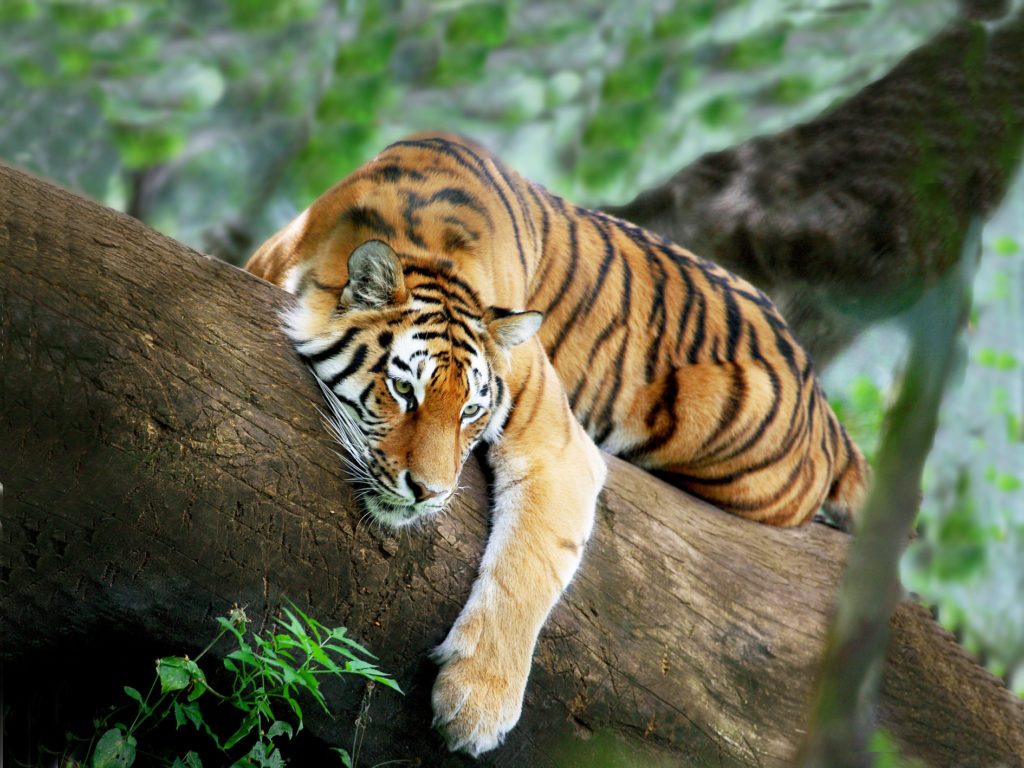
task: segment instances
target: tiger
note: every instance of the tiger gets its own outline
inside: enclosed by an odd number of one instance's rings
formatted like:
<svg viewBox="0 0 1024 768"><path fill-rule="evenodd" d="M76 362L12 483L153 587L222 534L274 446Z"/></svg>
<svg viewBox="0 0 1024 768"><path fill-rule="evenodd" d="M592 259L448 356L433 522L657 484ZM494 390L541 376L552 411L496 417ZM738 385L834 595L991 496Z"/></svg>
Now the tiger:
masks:
<svg viewBox="0 0 1024 768"><path fill-rule="evenodd" d="M429 133L398 140L328 190L256 251L245 268L296 296L284 319L285 332L334 405L336 431L367 513L387 526L410 526L440 512L452 499L464 461L478 446L491 472L491 527L471 593L443 642L432 652L439 668L432 692L433 723L452 750L476 756L499 745L519 718L539 630L580 565L607 470L601 449L657 473L725 511L774 526L800 526L821 507L848 516L860 506L868 478L865 460L831 410L806 354L771 301L749 282L657 235L607 214L577 206L518 175L479 145L460 136Z"/></svg>

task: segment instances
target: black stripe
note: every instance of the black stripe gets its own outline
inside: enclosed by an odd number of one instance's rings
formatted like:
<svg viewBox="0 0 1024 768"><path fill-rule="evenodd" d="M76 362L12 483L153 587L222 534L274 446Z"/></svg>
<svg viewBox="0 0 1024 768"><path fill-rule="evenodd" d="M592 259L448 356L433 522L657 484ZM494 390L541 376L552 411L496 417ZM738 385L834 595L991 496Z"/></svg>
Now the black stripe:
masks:
<svg viewBox="0 0 1024 768"><path fill-rule="evenodd" d="M368 350L367 344L361 344L356 350L348 366L340 372L331 377L331 379L324 382L328 387L332 389L341 381L359 368L364 363Z"/></svg>
<svg viewBox="0 0 1024 768"><path fill-rule="evenodd" d="M378 359L374 365L370 368L370 372L377 373L383 372L387 367L389 351L385 351Z"/></svg>
<svg viewBox="0 0 1024 768"><path fill-rule="evenodd" d="M703 294L699 292L694 294L697 300L698 305L697 314L695 320L696 330L687 351L686 358L688 363L693 364L697 363L697 357L706 335L706 330L705 326L706 318L706 300Z"/></svg>
<svg viewBox="0 0 1024 768"><path fill-rule="evenodd" d="M692 279L687 270L683 269L679 269L678 271L685 285L686 290L686 294L683 300L684 305L683 310L680 314L676 332L675 353L678 355L684 336L684 332L687 325L695 304L694 297L694 285Z"/></svg>
<svg viewBox="0 0 1024 768"><path fill-rule="evenodd" d="M474 198L462 189L454 187L446 187L437 191L426 201L426 205L442 202L455 207L465 207L472 210L484 218L489 228L494 229L487 209Z"/></svg>
<svg viewBox="0 0 1024 768"><path fill-rule="evenodd" d="M402 167L395 163L389 163L385 165L380 165L373 167L367 175L369 179L378 182L394 183L406 178L410 178L417 181L423 181L426 177L418 171Z"/></svg>
<svg viewBox="0 0 1024 768"><path fill-rule="evenodd" d="M541 241L538 246L542 252L546 248L548 240L550 223L546 202L541 199L536 190L536 186L527 180L527 190L533 199L536 206L540 209L542 218L541 225Z"/></svg>
<svg viewBox="0 0 1024 768"><path fill-rule="evenodd" d="M761 420L757 426L742 444L734 448L729 445L723 446L722 450L729 451L723 454L718 452L711 455L715 460L723 463L741 455L759 442L768 427L775 419L780 409L781 381L775 369L762 356L757 341L756 334L751 326L749 330L749 349L751 358L762 366L769 378L772 389L772 405L768 412Z"/></svg>
<svg viewBox="0 0 1024 768"><path fill-rule="evenodd" d="M359 333L361 329L357 327L350 327L342 336L326 348L318 352L309 355L299 352L301 358L311 365L324 361L335 356L344 350L355 336Z"/></svg>
<svg viewBox="0 0 1024 768"><path fill-rule="evenodd" d="M575 218L568 221L569 227L569 238L570 260L565 272L563 279L554 297L543 311L544 316L550 316L552 310L556 308L565 297L569 286L573 280L578 263L579 255L577 233L577 224Z"/></svg>
<svg viewBox="0 0 1024 768"><path fill-rule="evenodd" d="M337 393L334 393L338 401L350 407L354 410L359 413L361 418L365 421L375 420L371 413L359 403Z"/></svg>
<svg viewBox="0 0 1024 768"><path fill-rule="evenodd" d="M476 355L477 351L475 348L464 341L458 338L453 338L451 343L454 348L458 348L468 352L471 355Z"/></svg>
<svg viewBox="0 0 1024 768"><path fill-rule="evenodd" d="M366 386L359 396L359 402L367 412L368 411L367 400L377 384L375 380L371 380Z"/></svg>
<svg viewBox="0 0 1024 768"><path fill-rule="evenodd" d="M743 321L735 296L731 290L727 290L724 295L726 316L727 334L727 343L725 355L725 360L730 362L734 361Z"/></svg>
<svg viewBox="0 0 1024 768"><path fill-rule="evenodd" d="M526 272L527 266L525 254L523 249L517 221L512 207L503 190L499 187L481 159L471 150L463 145L453 143L441 138L431 138L423 140L397 142L390 147L399 147L406 146L432 150L451 158L496 192L505 208L513 227L514 237L521 266ZM474 159L476 163L476 167L468 162L460 152L464 152Z"/></svg>
<svg viewBox="0 0 1024 768"><path fill-rule="evenodd" d="M339 217L340 221L349 223L354 227L364 228L387 238L393 238L396 233L394 227L386 221L377 209L369 207L356 205L346 210Z"/></svg>
<svg viewBox="0 0 1024 768"><path fill-rule="evenodd" d="M431 270L416 264L403 264L403 270L406 275L414 274L435 280L444 280L447 285L435 284L427 284L433 285L445 295L451 298L452 294L449 291L449 285L460 289L466 295L462 298L465 303L477 306L481 305L478 295L472 287L457 276L446 271L439 274L437 270ZM425 284L414 288L414 293L425 287Z"/></svg>
<svg viewBox="0 0 1024 768"><path fill-rule="evenodd" d="M449 337L447 330L445 332L429 331L419 331L413 334L411 338L418 340L426 340L442 338L447 340Z"/></svg>
<svg viewBox="0 0 1024 768"><path fill-rule="evenodd" d="M655 293L648 316L647 322L650 342L646 355L645 370L645 382L649 384L653 379L660 356L660 347L664 337L667 314L665 305L664 286L666 279L666 273L660 261L655 258L652 252L645 251L649 264L652 268L657 267L657 275L651 274ZM657 327L653 328L655 316L658 318Z"/></svg>
<svg viewBox="0 0 1024 768"><path fill-rule="evenodd" d="M611 263L617 252L608 234L602 224L603 220L597 217L590 216L590 220L603 241L605 246L603 257L598 269L597 279L589 294L584 301L583 316L584 320L591 312L610 272Z"/></svg>
<svg viewBox="0 0 1024 768"><path fill-rule="evenodd" d="M702 442L701 449L709 449L718 438L722 436L737 419L742 409L747 393L747 385L742 365L731 364L732 376L727 401L720 415L715 430Z"/></svg>

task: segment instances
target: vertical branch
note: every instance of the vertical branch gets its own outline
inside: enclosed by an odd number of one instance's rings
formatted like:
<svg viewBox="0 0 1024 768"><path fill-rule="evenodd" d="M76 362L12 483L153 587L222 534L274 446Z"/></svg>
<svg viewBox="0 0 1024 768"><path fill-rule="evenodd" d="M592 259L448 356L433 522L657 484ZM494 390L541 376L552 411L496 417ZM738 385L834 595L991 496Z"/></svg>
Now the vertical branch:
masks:
<svg viewBox="0 0 1024 768"><path fill-rule="evenodd" d="M795 763L802 768L838 768L871 765L864 748L871 728L878 685L888 639L890 617L901 594L898 564L920 503L920 477L935 434L943 393L958 359L961 334L970 304L970 288L980 249L981 223L976 218L968 228L957 269L950 270L940 283L925 295L910 317L911 349L898 399L888 414L871 491L849 556L847 570L840 587L836 614L829 635L813 702L808 734Z"/></svg>

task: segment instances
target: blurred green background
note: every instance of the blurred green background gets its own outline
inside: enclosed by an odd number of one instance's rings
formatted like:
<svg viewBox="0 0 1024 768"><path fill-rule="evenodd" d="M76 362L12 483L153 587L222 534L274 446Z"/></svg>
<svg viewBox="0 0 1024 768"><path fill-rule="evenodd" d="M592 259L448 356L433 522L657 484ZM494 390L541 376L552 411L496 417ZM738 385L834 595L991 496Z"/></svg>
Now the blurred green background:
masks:
<svg viewBox="0 0 1024 768"><path fill-rule="evenodd" d="M24 2L3 0L0 9L0 158L132 214L196 248L240 264L262 239L292 218L325 188L398 137L415 130L437 128L471 134L527 176L580 203L622 202L704 153L805 120L879 76L955 16L953 0L688 0L520 0L516 2L362 2L355 0L232 0ZM1024 695L1024 380L1021 363L1024 328L1024 186L1019 179L986 231L963 376L944 406L939 437L928 466L918 536L903 559L904 583L937 609L938 619L1020 695ZM852 433L870 453L898 370L904 342L892 324L875 328L825 373L826 389Z"/></svg>

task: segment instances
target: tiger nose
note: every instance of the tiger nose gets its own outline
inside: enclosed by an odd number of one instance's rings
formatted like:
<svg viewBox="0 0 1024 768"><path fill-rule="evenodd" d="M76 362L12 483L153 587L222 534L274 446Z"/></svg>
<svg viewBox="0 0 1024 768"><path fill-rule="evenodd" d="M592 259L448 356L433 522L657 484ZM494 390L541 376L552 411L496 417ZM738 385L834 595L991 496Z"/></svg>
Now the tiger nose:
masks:
<svg viewBox="0 0 1024 768"><path fill-rule="evenodd" d="M445 490L436 490L426 487L415 480L410 472L406 472L405 481L416 502L421 502L438 497L444 494Z"/></svg>

